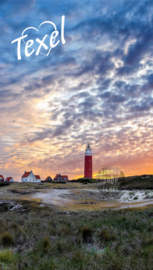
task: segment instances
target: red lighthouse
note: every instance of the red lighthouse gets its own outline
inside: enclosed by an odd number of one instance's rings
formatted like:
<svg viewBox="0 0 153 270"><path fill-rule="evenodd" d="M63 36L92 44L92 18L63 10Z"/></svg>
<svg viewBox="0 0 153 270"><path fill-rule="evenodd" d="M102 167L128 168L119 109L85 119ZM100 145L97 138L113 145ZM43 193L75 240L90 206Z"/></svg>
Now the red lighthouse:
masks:
<svg viewBox="0 0 153 270"><path fill-rule="evenodd" d="M88 144L86 149L85 152L85 156L84 171L84 178L92 178L92 151L89 144Z"/></svg>

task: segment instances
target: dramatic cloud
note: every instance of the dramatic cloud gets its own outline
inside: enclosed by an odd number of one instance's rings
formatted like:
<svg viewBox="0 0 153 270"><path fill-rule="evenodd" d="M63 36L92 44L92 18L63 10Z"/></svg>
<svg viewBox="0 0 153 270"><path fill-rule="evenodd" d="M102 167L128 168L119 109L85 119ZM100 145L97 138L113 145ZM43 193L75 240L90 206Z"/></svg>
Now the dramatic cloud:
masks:
<svg viewBox="0 0 153 270"><path fill-rule="evenodd" d="M153 127L152 123L153 107L153 4L151 0L130 1L126 0L108 1L104 0L86 1L49 1L45 0L21 1L0 1L0 48L1 54L0 65L0 174L7 176L12 176L18 181L25 170L32 170L36 173L41 175L42 179L49 175L54 176L57 172L68 174L69 178L75 178L83 175L84 150L87 143L90 142L93 152L93 168L95 176L99 169L107 165L112 165L120 167L126 175L145 173L153 173L152 159L153 153ZM65 14L65 36L66 42L63 46L61 41L57 47L52 49L48 57L41 54L37 56L34 54L27 58L24 53L25 45L23 41L21 44L21 53L22 59L18 62L16 44L10 44L13 40L21 36L23 30L31 26L37 28L44 21L53 21L61 35L61 18ZM40 33L29 31L29 37L42 36L51 32L47 25L40 29Z"/></svg>

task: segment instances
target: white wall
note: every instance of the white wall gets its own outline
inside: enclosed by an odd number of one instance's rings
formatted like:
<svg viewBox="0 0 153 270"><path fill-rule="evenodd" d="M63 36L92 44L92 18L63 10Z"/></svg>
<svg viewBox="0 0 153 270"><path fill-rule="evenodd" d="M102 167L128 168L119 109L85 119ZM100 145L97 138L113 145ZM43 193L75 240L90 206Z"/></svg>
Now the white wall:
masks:
<svg viewBox="0 0 153 270"><path fill-rule="evenodd" d="M41 180L40 179L36 179L35 174L34 176L33 172L31 172L28 177L24 178L26 177L22 178L21 177L21 182L41 182Z"/></svg>

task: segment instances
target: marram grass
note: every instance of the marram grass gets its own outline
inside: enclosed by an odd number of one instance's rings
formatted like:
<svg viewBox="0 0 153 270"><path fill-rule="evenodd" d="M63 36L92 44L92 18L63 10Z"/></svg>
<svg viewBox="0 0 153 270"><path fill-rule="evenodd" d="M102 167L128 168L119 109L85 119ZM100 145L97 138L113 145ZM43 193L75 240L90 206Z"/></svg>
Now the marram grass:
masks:
<svg viewBox="0 0 153 270"><path fill-rule="evenodd" d="M153 270L153 238L152 234L153 228L153 208L133 211L122 210L116 211L111 210L71 212L54 211L44 208L33 207L27 204L28 211L24 212L20 210L4 212L1 213L1 224L5 225L3 230L0 230L0 269L15 270L53 270L117 270Z"/></svg>

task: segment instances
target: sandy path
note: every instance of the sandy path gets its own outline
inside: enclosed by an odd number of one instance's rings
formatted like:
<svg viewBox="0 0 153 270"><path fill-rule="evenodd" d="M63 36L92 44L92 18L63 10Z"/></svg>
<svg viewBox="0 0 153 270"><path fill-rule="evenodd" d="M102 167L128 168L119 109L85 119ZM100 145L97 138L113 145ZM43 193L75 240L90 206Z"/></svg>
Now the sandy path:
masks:
<svg viewBox="0 0 153 270"><path fill-rule="evenodd" d="M71 207L79 209L80 207L81 209L83 204L85 208L91 208L91 210L93 206L87 203L89 205L85 205L85 201L88 199L84 197L84 201L80 202L80 201L76 199L72 199L75 192L78 192L78 189L46 189L48 190L41 191L31 195L31 198L36 199L41 199L41 202L47 204L53 204L58 206L65 207L66 205L67 209L71 204ZM144 200L144 195L143 197L140 191L140 196L138 200L134 202L133 198L129 198L129 192L125 191L125 192L122 191L120 199L112 201L109 201L109 197L106 201L99 200L99 202L96 202L96 207L99 208L104 208L121 209L139 207L143 207L153 203L153 199L149 200ZM94 189L81 189L80 192L85 191L95 192L95 197L97 192L98 194L100 190ZM69 198L65 198L67 194L67 196L73 195L72 196L69 200ZM135 195L138 195L137 191ZM88 195L89 197L89 201L90 199L90 195Z"/></svg>
<svg viewBox="0 0 153 270"><path fill-rule="evenodd" d="M74 203L75 201L68 199L60 197L62 195L66 195L71 193L72 191L73 190L63 189L48 189L50 190L46 190L42 192L38 192L31 196L32 198L41 199L42 199L42 202L48 204L53 204L57 205L62 206L63 204Z"/></svg>

